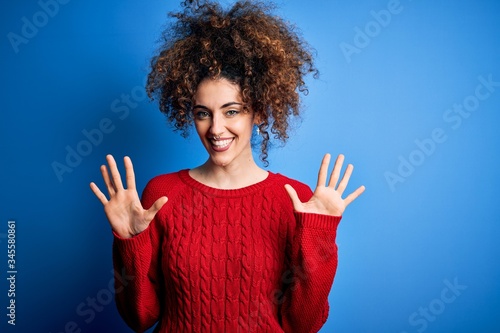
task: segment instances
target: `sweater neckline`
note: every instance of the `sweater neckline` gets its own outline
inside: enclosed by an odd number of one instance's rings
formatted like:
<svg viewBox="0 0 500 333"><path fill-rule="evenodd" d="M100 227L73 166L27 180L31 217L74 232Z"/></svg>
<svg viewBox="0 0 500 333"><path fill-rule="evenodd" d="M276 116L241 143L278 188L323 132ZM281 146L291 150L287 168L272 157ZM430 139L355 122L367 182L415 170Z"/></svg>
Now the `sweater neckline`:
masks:
<svg viewBox="0 0 500 333"><path fill-rule="evenodd" d="M191 187L208 194L216 196L230 197L247 195L263 189L267 187L275 181L276 174L268 171L268 176L263 180L254 184L240 188L234 189L220 189L208 186L194 179L189 173L189 169L184 169L179 171L179 176L183 182Z"/></svg>

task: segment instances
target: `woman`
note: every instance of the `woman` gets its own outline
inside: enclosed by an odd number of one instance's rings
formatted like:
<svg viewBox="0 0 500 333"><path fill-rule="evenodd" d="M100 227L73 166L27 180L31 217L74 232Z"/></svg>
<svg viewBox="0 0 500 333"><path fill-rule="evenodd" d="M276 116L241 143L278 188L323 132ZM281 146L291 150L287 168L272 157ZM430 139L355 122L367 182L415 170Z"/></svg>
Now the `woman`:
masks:
<svg viewBox="0 0 500 333"><path fill-rule="evenodd" d="M192 5L185 3L183 12L172 14L177 22L166 30L165 41L157 57L153 59L147 87L148 93L159 98L160 110L185 134L193 124L208 154L207 162L197 167L155 177L147 184L140 201L136 188L131 159L125 156L126 188L123 183L113 156L107 155L108 167L100 167L110 199L92 182L91 189L102 203L114 234L113 255L115 270L135 277L130 281L115 280L117 306L126 323L137 332L142 332L158 322L155 332L317 332L325 322L329 311L328 297L337 267L336 228L346 207L364 191L363 185L342 200L342 196L354 167L348 165L343 177L339 179L344 157L339 154L328 183L327 178L330 155L325 155L319 171L317 186L313 194L308 186L280 174L267 171L258 166L252 155L253 128L257 128L261 141L261 159L266 163L269 132L282 141L286 141L289 118L299 113L298 91L305 91L303 76L315 71L308 47L287 23L269 13L269 8L262 4L238 1L228 12L209 1Z"/></svg>

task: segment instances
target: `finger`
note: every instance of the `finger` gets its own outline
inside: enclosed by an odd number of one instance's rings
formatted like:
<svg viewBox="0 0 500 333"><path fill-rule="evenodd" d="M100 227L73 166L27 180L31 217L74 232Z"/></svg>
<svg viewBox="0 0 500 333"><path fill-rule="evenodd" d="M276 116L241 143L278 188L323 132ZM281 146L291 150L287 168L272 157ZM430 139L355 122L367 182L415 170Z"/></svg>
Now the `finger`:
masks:
<svg viewBox="0 0 500 333"><path fill-rule="evenodd" d="M132 162L130 158L131 157L125 156L124 158L124 162L126 174L126 179L127 189L135 189L136 186L135 181L135 175Z"/></svg>
<svg viewBox="0 0 500 333"><path fill-rule="evenodd" d="M338 191L341 196L346 188L353 171L353 167L354 168L352 164L349 164L346 169L342 178L337 188L337 192Z"/></svg>
<svg viewBox="0 0 500 333"><path fill-rule="evenodd" d="M149 222L154 218L157 213L164 205L168 200L169 199L165 196L163 196L156 200L152 206L148 209L145 215L145 219L148 223Z"/></svg>
<svg viewBox="0 0 500 333"><path fill-rule="evenodd" d="M331 158L331 155L327 153L323 158L322 161L318 175L318 178L317 187L321 186L325 186L327 178L328 169Z"/></svg>
<svg viewBox="0 0 500 333"><path fill-rule="evenodd" d="M333 169L332 172L328 186L334 186L337 184L340 174L341 169L344 161L344 156L343 154L339 154L337 158Z"/></svg>
<svg viewBox="0 0 500 333"><path fill-rule="evenodd" d="M117 191L123 189L123 186L120 174L118 170L117 165L112 155L107 155L107 160L110 170L112 179L115 187Z"/></svg>
<svg viewBox="0 0 500 333"><path fill-rule="evenodd" d="M293 207L294 205L294 210L299 212L302 211L302 205L303 205L298 196L296 191L295 190L291 185L287 184L286 183L285 188L292 201Z"/></svg>
<svg viewBox="0 0 500 333"><path fill-rule="evenodd" d="M103 179L107 188L109 196L111 197L112 196L116 193L116 190L114 185L109 176L108 168L104 165L102 165L100 169L103 177Z"/></svg>
<svg viewBox="0 0 500 333"><path fill-rule="evenodd" d="M95 195L100 201L104 206L108 201L106 197L100 190L97 185L93 182L91 182L90 185L91 190L92 190Z"/></svg>
<svg viewBox="0 0 500 333"><path fill-rule="evenodd" d="M365 191L365 186L361 186L345 198L344 202L346 207L357 198Z"/></svg>

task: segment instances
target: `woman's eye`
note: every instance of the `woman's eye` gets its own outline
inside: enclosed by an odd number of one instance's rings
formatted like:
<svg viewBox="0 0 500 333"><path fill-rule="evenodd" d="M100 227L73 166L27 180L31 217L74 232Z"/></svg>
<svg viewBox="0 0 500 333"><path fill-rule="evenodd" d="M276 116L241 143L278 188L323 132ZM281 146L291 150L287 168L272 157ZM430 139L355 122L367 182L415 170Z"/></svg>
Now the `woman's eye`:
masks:
<svg viewBox="0 0 500 333"><path fill-rule="evenodd" d="M230 110L225 113L229 116L234 116L238 114L240 112L236 110Z"/></svg>
<svg viewBox="0 0 500 333"><path fill-rule="evenodd" d="M197 111L195 114L197 119L204 119L210 116L208 112L204 111Z"/></svg>

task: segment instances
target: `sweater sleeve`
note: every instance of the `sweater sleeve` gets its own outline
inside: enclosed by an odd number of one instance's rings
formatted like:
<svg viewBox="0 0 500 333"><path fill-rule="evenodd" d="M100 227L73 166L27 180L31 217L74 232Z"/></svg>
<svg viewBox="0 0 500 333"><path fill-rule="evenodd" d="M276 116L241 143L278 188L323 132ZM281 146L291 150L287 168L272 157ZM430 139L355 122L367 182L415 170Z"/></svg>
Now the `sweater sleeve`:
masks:
<svg viewBox="0 0 500 333"><path fill-rule="evenodd" d="M291 250L291 265L289 269L292 277L291 283L285 291L282 311L283 327L285 332L304 333L318 332L327 319L329 310L328 296L332 286L337 266L337 247L335 243L336 230L341 217L313 214L299 213L295 212L297 224Z"/></svg>
<svg viewBox="0 0 500 333"><path fill-rule="evenodd" d="M160 210L147 229L132 238L124 239L114 233L113 252L113 261L115 273L115 295L118 311L126 323L136 332L143 332L156 323L159 319L162 304L158 295L161 291L162 285L160 250L162 233L159 221ZM155 195L152 190L150 184L145 188L141 201L144 207L149 208L159 196Z"/></svg>
<svg viewBox="0 0 500 333"><path fill-rule="evenodd" d="M330 292L337 269L337 247L335 242L337 229L341 216L334 216L294 212L295 221L294 230L291 230L290 245L287 251L287 269L281 311L282 325L285 332L302 333L309 333L318 332L327 320L329 309L328 296ZM310 199L310 189L306 189L297 192L303 202Z"/></svg>

